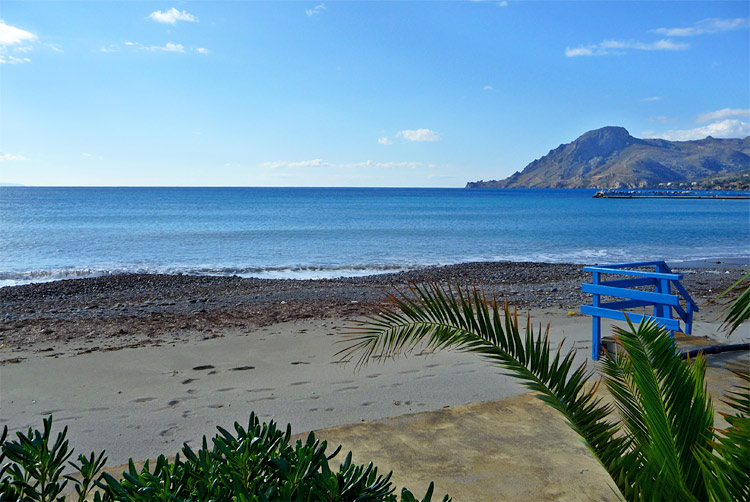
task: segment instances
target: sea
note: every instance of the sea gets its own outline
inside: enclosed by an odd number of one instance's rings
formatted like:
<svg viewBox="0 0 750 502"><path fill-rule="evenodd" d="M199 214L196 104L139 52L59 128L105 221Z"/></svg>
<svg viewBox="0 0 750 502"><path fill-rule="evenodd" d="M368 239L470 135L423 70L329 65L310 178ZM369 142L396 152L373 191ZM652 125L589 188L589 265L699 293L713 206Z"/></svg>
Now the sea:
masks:
<svg viewBox="0 0 750 502"><path fill-rule="evenodd" d="M598 264L660 259L675 262L721 257L744 259L750 257L750 200L704 199L594 199L595 190L388 188L128 188L0 187L0 286L134 272L304 279L367 275L439 265L481 261L529 261Z"/></svg>

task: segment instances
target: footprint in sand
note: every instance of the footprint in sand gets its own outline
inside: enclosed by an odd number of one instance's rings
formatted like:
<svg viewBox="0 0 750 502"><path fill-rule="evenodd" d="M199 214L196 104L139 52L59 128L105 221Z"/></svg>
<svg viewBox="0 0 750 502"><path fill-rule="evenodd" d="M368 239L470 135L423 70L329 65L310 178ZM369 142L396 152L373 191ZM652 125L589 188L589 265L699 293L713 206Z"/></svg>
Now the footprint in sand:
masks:
<svg viewBox="0 0 750 502"><path fill-rule="evenodd" d="M230 387L226 388L218 389L217 392L226 392L231 391L235 389L234 387Z"/></svg>
<svg viewBox="0 0 750 502"><path fill-rule="evenodd" d="M310 364L309 362L301 361L296 361L289 363L292 365L305 365Z"/></svg>
<svg viewBox="0 0 750 502"><path fill-rule="evenodd" d="M174 435L174 434L178 429L177 425L176 424L172 424L166 429L161 431L160 434L161 437L170 437Z"/></svg>
<svg viewBox="0 0 750 502"><path fill-rule="evenodd" d="M180 401L179 399L175 399L173 400L172 400L167 403L169 405L167 406L173 407L180 403Z"/></svg>
<svg viewBox="0 0 750 502"><path fill-rule="evenodd" d="M254 366L241 366L239 367L231 368L231 371L242 371L251 370L255 368Z"/></svg>
<svg viewBox="0 0 750 502"><path fill-rule="evenodd" d="M189 384L199 379L191 378L189 378L182 381L181 384L186 385L184 384Z"/></svg>
<svg viewBox="0 0 750 502"><path fill-rule="evenodd" d="M305 385L311 383L308 381L303 381L299 382L295 382L288 384L291 386L296 386Z"/></svg>
<svg viewBox="0 0 750 502"><path fill-rule="evenodd" d="M213 369L216 367L215 366L208 364L206 365L200 365L193 368L193 370L200 371Z"/></svg>
<svg viewBox="0 0 750 502"><path fill-rule="evenodd" d="M397 373L399 374L409 374L418 372L420 370L415 369L413 370L404 370Z"/></svg>
<svg viewBox="0 0 750 502"><path fill-rule="evenodd" d="M149 402L154 400L157 398L151 397L144 397L142 398L138 398L132 401L132 402L139 403Z"/></svg>
<svg viewBox="0 0 750 502"><path fill-rule="evenodd" d="M341 391L356 390L360 389L359 388L358 386L350 386L348 387L344 387L340 389L337 390Z"/></svg>

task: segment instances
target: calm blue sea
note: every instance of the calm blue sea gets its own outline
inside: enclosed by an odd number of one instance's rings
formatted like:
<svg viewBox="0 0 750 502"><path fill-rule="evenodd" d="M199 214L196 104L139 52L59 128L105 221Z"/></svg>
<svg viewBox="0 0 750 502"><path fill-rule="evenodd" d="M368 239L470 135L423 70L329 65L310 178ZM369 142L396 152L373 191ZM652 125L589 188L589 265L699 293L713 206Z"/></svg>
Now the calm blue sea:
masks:
<svg viewBox="0 0 750 502"><path fill-rule="evenodd" d="M360 275L431 265L493 260L600 263L647 259L683 260L716 257L750 257L750 200L592 199L593 190L558 190L335 188L50 188L0 187L0 192L0 285L127 272L152 272L237 275L278 278L315 278Z"/></svg>

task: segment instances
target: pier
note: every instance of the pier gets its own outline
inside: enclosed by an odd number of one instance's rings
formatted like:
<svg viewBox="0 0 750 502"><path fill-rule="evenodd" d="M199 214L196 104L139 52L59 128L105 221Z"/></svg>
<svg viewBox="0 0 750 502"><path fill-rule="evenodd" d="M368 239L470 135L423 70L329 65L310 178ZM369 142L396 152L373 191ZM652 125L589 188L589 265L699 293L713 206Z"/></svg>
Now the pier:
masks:
<svg viewBox="0 0 750 502"><path fill-rule="evenodd" d="M618 198L616 199L646 198L694 199L750 199L750 191L740 192L718 191L678 190L649 190L645 189L611 190L601 190L595 193L593 198Z"/></svg>

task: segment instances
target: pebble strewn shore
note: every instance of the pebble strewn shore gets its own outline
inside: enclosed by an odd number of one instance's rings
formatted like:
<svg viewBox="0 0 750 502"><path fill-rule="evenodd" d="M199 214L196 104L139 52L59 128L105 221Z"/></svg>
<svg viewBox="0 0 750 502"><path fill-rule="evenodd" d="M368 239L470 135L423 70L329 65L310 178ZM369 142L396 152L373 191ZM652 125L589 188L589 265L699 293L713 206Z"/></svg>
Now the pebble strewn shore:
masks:
<svg viewBox="0 0 750 502"><path fill-rule="evenodd" d="M0 342L6 350L51 350L48 346L76 341L82 344L82 351L103 350L179 341L189 337L219 337L218 329L228 327L262 326L273 323L308 318L353 317L379 310L393 288L406 288L409 283L431 281L443 283L481 285L487 294L521 308L560 308L575 311L588 299L580 290L581 283L591 279L581 265L538 263L486 262L427 268L412 271L363 277L320 280L280 280L211 276L161 275L121 275L69 280L0 288ZM742 276L742 268L722 268L718 263L715 268L701 268L679 271L685 274L684 284L701 306ZM0 362L11 362L13 358L6 351Z"/></svg>

